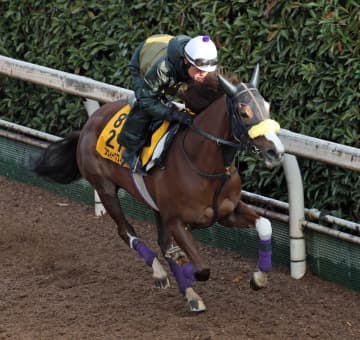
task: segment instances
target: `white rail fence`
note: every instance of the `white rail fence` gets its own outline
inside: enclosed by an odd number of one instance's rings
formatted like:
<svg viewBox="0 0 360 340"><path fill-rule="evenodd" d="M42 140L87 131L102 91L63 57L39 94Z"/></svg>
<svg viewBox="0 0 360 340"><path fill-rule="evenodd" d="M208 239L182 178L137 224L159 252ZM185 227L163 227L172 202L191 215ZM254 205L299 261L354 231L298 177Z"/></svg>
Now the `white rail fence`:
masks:
<svg viewBox="0 0 360 340"><path fill-rule="evenodd" d="M303 227L311 229L355 243L360 244L360 237L337 231L309 222L305 221L305 213L318 214L313 211L307 211L304 207L303 188L302 179L296 157L297 156L339 166L350 170L360 172L360 149L298 134L282 128L279 134L285 147L286 153L283 165L288 188L289 200L287 207L289 211L289 218L279 217L289 223L290 253L290 265L291 277L297 279L302 278L306 271L306 251ZM132 95L133 91L94 80L89 78L68 73L6 57L0 55L0 74L52 88L59 91L87 98L84 104L89 115L99 106L98 102L104 103L128 98ZM50 142L60 138L15 124L0 120L0 126L15 130L26 130L29 135L41 136L41 138ZM343 220L336 220L351 229L360 230L360 225ZM98 213L104 213L103 209L95 192L95 207ZM25 137L16 137L14 133L0 130L0 134L16 139ZM271 217L272 213L258 207L259 212ZM244 196L249 196L256 200L259 196L244 192ZM282 205L286 203L273 200L275 204ZM334 220L332 216L325 216L329 220ZM267 199L262 197L263 201Z"/></svg>

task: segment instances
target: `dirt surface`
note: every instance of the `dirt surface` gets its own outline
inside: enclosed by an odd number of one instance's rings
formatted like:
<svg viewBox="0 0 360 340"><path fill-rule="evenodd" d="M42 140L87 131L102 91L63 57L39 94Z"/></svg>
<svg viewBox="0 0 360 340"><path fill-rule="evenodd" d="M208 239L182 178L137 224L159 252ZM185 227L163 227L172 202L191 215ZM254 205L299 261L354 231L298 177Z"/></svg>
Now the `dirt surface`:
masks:
<svg viewBox="0 0 360 340"><path fill-rule="evenodd" d="M244 259L239 254L202 245L200 249L211 265L211 279L205 283L195 283L194 288L203 298L208 308L206 312L196 315L190 313L175 284L175 280L170 276L171 285L170 289L160 290L154 287L150 268L146 267L135 251L131 250L118 238L114 224L108 216L96 218L91 207L73 202L67 199L36 188L0 177L0 339L262 339L360 339L360 294L308 274L301 280L290 279L288 268L275 268L270 278L269 287L259 291L252 291L249 287L249 279L255 267L255 260ZM142 239L157 252L155 227L151 225L131 220ZM167 265L160 257L162 264Z"/></svg>

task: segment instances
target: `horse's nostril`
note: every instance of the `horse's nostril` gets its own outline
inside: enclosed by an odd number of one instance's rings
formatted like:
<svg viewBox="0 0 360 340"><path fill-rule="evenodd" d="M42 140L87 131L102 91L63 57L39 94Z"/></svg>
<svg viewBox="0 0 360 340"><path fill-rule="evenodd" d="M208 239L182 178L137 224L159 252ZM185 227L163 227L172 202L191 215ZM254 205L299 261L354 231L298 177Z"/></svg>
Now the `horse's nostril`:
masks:
<svg viewBox="0 0 360 340"><path fill-rule="evenodd" d="M267 158L271 159L272 160L278 158L278 155L276 151L272 149L271 149L267 151L266 154Z"/></svg>

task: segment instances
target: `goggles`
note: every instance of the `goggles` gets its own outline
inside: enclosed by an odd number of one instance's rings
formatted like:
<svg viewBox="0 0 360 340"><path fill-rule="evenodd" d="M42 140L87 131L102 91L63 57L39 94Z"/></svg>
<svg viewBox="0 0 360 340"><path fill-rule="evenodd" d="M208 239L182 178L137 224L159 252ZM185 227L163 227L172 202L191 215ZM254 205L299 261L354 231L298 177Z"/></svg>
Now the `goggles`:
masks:
<svg viewBox="0 0 360 340"><path fill-rule="evenodd" d="M195 66L199 67L210 66L216 66L217 64L217 58L213 59L198 58L196 59L191 58L188 54L185 53L185 57L189 60L189 62Z"/></svg>

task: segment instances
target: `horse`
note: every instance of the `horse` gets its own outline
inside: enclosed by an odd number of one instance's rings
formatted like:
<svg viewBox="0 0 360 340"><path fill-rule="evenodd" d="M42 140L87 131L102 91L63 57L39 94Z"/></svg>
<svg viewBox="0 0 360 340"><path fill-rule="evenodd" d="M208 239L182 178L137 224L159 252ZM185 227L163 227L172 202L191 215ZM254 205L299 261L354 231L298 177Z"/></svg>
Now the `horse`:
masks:
<svg viewBox="0 0 360 340"><path fill-rule="evenodd" d="M105 125L118 110L127 105L127 101L118 101L104 104L89 118L81 130L72 133L63 139L49 145L38 158L33 169L37 175L61 183L69 183L83 177L90 183L97 192L104 207L116 224L119 236L129 248L137 252L147 265L151 268L156 287L163 288L169 287L170 283L167 273L155 252L147 246L124 216L118 197L119 188L124 189L139 201L150 207L154 211L158 236L157 243L177 283L181 295L185 297L190 312L201 312L206 310L206 306L202 298L194 291L193 284L197 281L207 281L210 276L210 268L199 252L198 244L190 231L195 228L207 228L217 221L225 227L238 228L256 228L259 244L257 268L251 276L250 285L255 290L265 287L268 281L268 274L272 268L271 257L271 239L272 229L270 221L259 214L241 200L241 179L235 164L236 153L246 146L251 145L257 148L268 167L278 166L281 162L284 152L284 147L277 135L280 125L269 118L269 106L258 90L259 76L259 65L257 65L249 82L235 84L219 74L206 86L189 86L181 95L186 105L197 113L190 126L181 126L170 145L161 167L155 167L142 179L147 190L153 201L152 205L141 195L133 180L134 174L127 168L102 157L95 150L98 137Z"/></svg>

